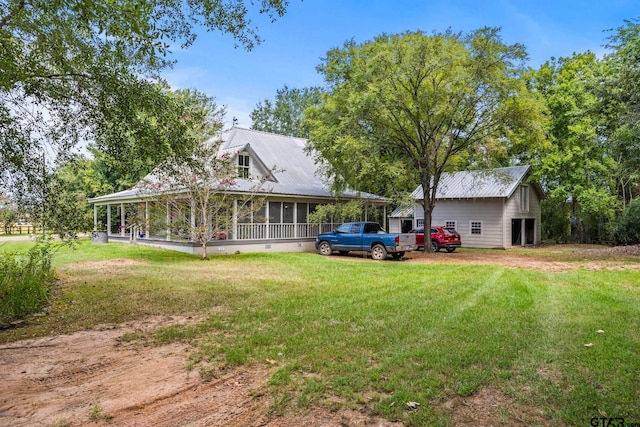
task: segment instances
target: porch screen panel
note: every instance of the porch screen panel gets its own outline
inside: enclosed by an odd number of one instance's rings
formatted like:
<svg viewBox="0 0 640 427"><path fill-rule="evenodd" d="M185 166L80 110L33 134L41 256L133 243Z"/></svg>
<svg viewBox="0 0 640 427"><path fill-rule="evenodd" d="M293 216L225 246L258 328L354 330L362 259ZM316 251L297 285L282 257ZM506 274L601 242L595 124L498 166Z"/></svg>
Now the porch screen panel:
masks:
<svg viewBox="0 0 640 427"><path fill-rule="evenodd" d="M267 218L266 217L266 206L265 204L261 204L261 205L258 209L254 211L253 216L253 222L256 223L265 223Z"/></svg>
<svg viewBox="0 0 640 427"><path fill-rule="evenodd" d="M282 203L280 202L269 202L269 221L271 224L278 223L282 223Z"/></svg>
<svg viewBox="0 0 640 427"><path fill-rule="evenodd" d="M245 206L247 202L242 200L237 200L238 214L237 222L240 223L250 223L251 221L251 212L247 210Z"/></svg>
<svg viewBox="0 0 640 427"><path fill-rule="evenodd" d="M295 221L299 224L303 224L307 223L307 216L308 204L306 203L298 203L297 206L297 221Z"/></svg>
<svg viewBox="0 0 640 427"><path fill-rule="evenodd" d="M283 223L291 224L294 223L294 204L292 203L284 202L283 205Z"/></svg>

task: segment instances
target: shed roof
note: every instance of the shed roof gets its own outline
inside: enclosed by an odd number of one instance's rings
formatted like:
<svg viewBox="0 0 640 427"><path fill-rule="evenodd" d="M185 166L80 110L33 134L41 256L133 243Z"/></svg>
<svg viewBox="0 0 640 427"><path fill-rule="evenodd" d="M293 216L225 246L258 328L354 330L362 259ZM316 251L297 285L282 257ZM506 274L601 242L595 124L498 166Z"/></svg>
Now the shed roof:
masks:
<svg viewBox="0 0 640 427"><path fill-rule="evenodd" d="M442 174L435 200L466 199L491 198L510 198L521 183L525 181L531 173L531 165L520 165L516 166L486 170L464 171L459 172ZM422 185L420 185L412 192L412 198L422 201L423 195ZM541 198L544 198L544 193L541 187L534 183L535 188Z"/></svg>
<svg viewBox="0 0 640 427"><path fill-rule="evenodd" d="M270 133L237 127L234 127L213 138L222 138L223 142L220 147L221 152L236 155L242 152L249 152L254 160L261 168L271 172L274 178L264 185L263 191L276 195L302 197L331 198L330 184L324 181L314 161L313 156L305 151L306 139ZM141 195L138 188L123 191L90 199L89 202L101 204L139 199ZM252 191L256 182L239 178L231 191L239 193ZM348 190L342 194L343 197L352 198L360 197L371 200L384 201L383 197L371 194Z"/></svg>

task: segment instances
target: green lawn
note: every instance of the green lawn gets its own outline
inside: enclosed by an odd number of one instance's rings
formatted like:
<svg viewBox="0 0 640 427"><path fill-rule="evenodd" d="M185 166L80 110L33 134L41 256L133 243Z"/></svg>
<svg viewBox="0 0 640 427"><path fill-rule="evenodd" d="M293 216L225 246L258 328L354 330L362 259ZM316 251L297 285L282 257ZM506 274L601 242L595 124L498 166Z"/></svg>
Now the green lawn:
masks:
<svg viewBox="0 0 640 427"><path fill-rule="evenodd" d="M164 328L149 336L127 335L124 339L158 343L184 341L195 345L187 365L200 371L205 378L215 377L236 366L271 363L275 369L270 381L274 398L273 412L281 413L315 405L365 407L392 420L402 420L408 425L451 425L452 421L444 402L488 389L498 391L517 407L541 410L537 418L526 419L528 412L504 414L532 425L538 423L586 426L592 417L624 417L627 423L640 421L640 270L579 270L556 273L485 265L421 264L389 261L381 262L345 257L324 257L309 253L281 254L247 254L220 256L207 261L179 253L122 244L92 245L85 240L77 251L63 249L55 258L60 280L53 292L50 315L31 319L26 327L0 332L0 342L34 336L75 331L98 324L116 323L158 314L205 315L206 320L193 326ZM0 252L26 246L27 241L0 245ZM407 410L408 401L420 402L419 410Z"/></svg>

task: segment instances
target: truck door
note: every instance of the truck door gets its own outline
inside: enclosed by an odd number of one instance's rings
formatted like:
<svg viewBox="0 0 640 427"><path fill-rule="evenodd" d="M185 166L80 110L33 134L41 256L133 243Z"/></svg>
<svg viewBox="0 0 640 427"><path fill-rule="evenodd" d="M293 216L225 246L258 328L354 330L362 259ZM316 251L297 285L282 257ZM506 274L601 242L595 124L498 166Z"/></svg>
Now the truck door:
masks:
<svg viewBox="0 0 640 427"><path fill-rule="evenodd" d="M336 229L336 238L337 242L333 245L333 249L340 251L357 251L362 250L362 224L356 224L351 223L347 224L343 224Z"/></svg>
<svg viewBox="0 0 640 427"><path fill-rule="evenodd" d="M362 231L361 233L362 224L346 223L348 224L343 224L336 229L336 242L332 244L332 248L339 251L345 251L362 250Z"/></svg>

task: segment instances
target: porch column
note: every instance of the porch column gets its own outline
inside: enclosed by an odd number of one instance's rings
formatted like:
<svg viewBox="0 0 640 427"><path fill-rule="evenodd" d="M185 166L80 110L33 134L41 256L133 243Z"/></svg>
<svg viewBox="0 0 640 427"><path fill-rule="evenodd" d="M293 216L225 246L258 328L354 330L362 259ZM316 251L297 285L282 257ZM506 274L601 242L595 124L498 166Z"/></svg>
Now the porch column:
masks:
<svg viewBox="0 0 640 427"><path fill-rule="evenodd" d="M98 223L97 216L97 206L95 203L93 207L94 213L94 227L93 231L97 231L97 221Z"/></svg>
<svg viewBox="0 0 640 427"><path fill-rule="evenodd" d="M237 199L233 199L232 212L232 240L237 240L238 232L237 226L238 226L237 218L238 214L237 203Z"/></svg>
<svg viewBox="0 0 640 427"><path fill-rule="evenodd" d="M171 240L171 229L170 224L171 218L170 216L171 212L171 208L169 203L167 200L166 205L166 221L165 223L167 228L166 229L166 239L167 241Z"/></svg>
<svg viewBox="0 0 640 427"><path fill-rule="evenodd" d="M383 206L383 223L385 224L384 229L387 230L388 230L387 225L388 221L387 214L387 207L386 202Z"/></svg>
<svg viewBox="0 0 640 427"><path fill-rule="evenodd" d="M124 203L121 203L120 208L120 233L121 237L124 237L125 235L125 212Z"/></svg>
<svg viewBox="0 0 640 427"><path fill-rule="evenodd" d="M270 238L270 210L269 201L266 201L265 204L266 227L265 238L268 239Z"/></svg>
<svg viewBox="0 0 640 427"><path fill-rule="evenodd" d="M293 214L294 234L294 238L297 238L298 236L298 225L297 220L298 216L297 213L298 207L298 203L296 202L293 203L294 209Z"/></svg>
<svg viewBox="0 0 640 427"><path fill-rule="evenodd" d="M190 234L190 239L192 242L196 231L196 210L194 204L195 203L191 203L190 210L190 224L191 230L189 234Z"/></svg>
<svg viewBox="0 0 640 427"><path fill-rule="evenodd" d="M107 235L111 236L111 205L109 204L107 204Z"/></svg>
<svg viewBox="0 0 640 427"><path fill-rule="evenodd" d="M145 201L145 231L144 238L148 239L149 237L149 206L148 201Z"/></svg>
<svg viewBox="0 0 640 427"><path fill-rule="evenodd" d="M520 246L524 247L526 244L526 220L524 217L521 221L521 242Z"/></svg>

